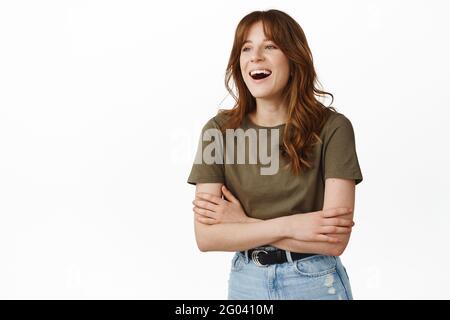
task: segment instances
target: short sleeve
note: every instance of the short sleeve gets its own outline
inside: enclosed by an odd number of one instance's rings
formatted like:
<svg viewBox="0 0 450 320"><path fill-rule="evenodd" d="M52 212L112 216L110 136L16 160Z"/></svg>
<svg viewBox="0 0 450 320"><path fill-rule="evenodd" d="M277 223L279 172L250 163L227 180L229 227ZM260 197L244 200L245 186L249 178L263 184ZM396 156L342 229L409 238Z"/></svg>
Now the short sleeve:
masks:
<svg viewBox="0 0 450 320"><path fill-rule="evenodd" d="M353 127L349 119L341 114L334 119L333 119L327 134L326 141L324 141L323 170L324 174L324 181L328 178L333 178L354 179L356 185L362 182L363 178L358 159L356 150L355 137Z"/></svg>
<svg viewBox="0 0 450 320"><path fill-rule="evenodd" d="M225 183L224 175L223 154L223 135L220 131L220 127L213 117L204 126L200 135L195 158L187 182L190 184L195 185L198 183Z"/></svg>

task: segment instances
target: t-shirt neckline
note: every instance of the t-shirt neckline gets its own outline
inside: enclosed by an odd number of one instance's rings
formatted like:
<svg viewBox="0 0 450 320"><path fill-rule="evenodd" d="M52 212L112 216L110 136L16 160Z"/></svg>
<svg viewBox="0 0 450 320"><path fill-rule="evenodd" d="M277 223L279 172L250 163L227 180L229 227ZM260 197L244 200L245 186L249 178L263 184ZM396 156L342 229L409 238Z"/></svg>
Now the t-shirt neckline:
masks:
<svg viewBox="0 0 450 320"><path fill-rule="evenodd" d="M249 126L257 128L266 129L275 129L284 127L286 124L287 123L279 124L281 125L271 126L262 126L255 123L251 120L248 113L245 116L245 118Z"/></svg>

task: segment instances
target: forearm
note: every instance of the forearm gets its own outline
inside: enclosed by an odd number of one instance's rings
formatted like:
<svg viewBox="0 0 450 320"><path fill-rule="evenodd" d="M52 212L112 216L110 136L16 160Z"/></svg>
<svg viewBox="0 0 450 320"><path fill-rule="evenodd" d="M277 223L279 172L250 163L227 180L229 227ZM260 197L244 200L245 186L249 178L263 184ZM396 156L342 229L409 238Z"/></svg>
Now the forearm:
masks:
<svg viewBox="0 0 450 320"><path fill-rule="evenodd" d="M281 217L268 220L259 220L252 223L225 223L210 225L195 222L195 229L198 245L201 251L241 251L275 242L286 237L287 233L286 226L286 217Z"/></svg>
<svg viewBox="0 0 450 320"><path fill-rule="evenodd" d="M338 244L331 243L325 242L321 242L313 241L315 242L300 241L295 239L289 238L284 238L269 244L275 247L293 252L308 253L313 253L326 255L337 256L341 255L343 250L342 245ZM332 235L339 238L340 235Z"/></svg>
<svg viewBox="0 0 450 320"><path fill-rule="evenodd" d="M286 250L293 252L308 253L314 253L318 254L338 256L342 253L345 248L348 241L348 235L342 234L330 234L334 237L339 238L342 242L338 244L326 242L310 241L302 241L291 238L286 236L273 242L269 243L270 245L281 249ZM248 218L248 222L256 223L264 220L253 218Z"/></svg>

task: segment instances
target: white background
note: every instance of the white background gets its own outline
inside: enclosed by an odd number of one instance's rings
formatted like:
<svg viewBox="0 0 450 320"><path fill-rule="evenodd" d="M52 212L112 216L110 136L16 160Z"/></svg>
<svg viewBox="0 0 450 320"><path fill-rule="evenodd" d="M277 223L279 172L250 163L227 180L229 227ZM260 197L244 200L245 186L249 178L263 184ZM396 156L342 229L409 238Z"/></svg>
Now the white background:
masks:
<svg viewBox="0 0 450 320"><path fill-rule="evenodd" d="M448 200L450 195L449 100L450 63L448 5L446 1L168 1L158 3L150 1L1 1L0 6L0 299L225 299L232 252L200 252L196 246L193 228L192 202L195 188L186 182L192 164L201 127L219 109L233 106L224 86L224 74L237 22L250 11L274 8L283 10L297 20L304 30L313 53L316 70L325 90L335 94L334 106L351 120L355 131L357 151L364 179L357 187L355 211L356 223L349 246L341 258L349 273L355 299L450 299L449 218Z"/></svg>

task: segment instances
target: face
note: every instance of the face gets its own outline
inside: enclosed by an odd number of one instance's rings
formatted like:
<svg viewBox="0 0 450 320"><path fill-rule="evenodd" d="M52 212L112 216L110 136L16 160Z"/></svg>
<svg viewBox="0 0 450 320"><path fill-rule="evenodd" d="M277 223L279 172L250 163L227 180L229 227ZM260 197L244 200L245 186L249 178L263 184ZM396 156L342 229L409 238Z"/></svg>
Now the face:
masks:
<svg viewBox="0 0 450 320"><path fill-rule="evenodd" d="M249 30L246 40L252 41L244 43L241 49L240 62L240 66L243 79L252 95L258 100L269 100L274 101L281 98L281 93L288 81L289 77L289 60L273 41L265 40L262 22L256 22ZM255 70L258 73L254 74Z"/></svg>

